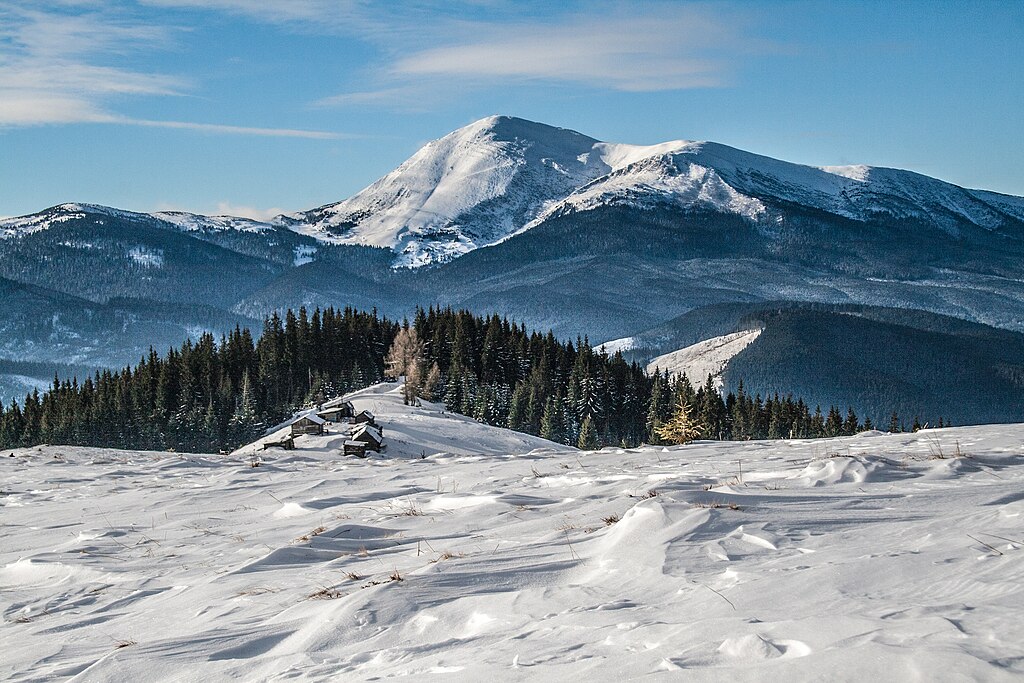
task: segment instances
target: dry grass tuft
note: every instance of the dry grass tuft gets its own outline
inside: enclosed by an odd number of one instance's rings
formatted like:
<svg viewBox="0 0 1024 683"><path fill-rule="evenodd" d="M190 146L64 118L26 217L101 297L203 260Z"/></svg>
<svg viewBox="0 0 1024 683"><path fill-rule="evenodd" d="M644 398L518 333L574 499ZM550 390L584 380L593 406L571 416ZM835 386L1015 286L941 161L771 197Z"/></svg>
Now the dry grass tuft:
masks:
<svg viewBox="0 0 1024 683"><path fill-rule="evenodd" d="M938 439L933 439L929 441L929 460L941 460L950 459L971 458L971 456L962 451L958 439L955 443L954 449L952 453L946 453Z"/></svg>
<svg viewBox="0 0 1024 683"><path fill-rule="evenodd" d="M326 531L326 526L319 526L307 534L305 534L297 539L299 541L309 541L311 538L319 535Z"/></svg>
<svg viewBox="0 0 1024 683"><path fill-rule="evenodd" d="M698 502L693 504L693 508L710 509L721 509L725 508L737 511L742 509L738 504L730 502L731 503L725 503L714 501L710 502Z"/></svg>
<svg viewBox="0 0 1024 683"><path fill-rule="evenodd" d="M321 588L308 596L308 599L313 600L331 600L343 597L343 593L334 588L326 587L321 587Z"/></svg>
<svg viewBox="0 0 1024 683"><path fill-rule="evenodd" d="M436 558L429 561L432 563L435 563L441 561L464 557L464 553L454 553L450 551L446 551L442 553Z"/></svg>

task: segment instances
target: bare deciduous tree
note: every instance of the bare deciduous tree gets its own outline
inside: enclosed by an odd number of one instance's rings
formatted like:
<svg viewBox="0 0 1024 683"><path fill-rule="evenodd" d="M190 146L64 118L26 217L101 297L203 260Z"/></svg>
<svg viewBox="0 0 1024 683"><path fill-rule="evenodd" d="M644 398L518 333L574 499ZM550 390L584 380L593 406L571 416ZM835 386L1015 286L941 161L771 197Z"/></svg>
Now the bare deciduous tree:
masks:
<svg viewBox="0 0 1024 683"><path fill-rule="evenodd" d="M423 368L424 346L413 327L406 327L399 331L386 357L386 372L393 377L405 377L404 394L404 401L407 405L414 402L420 391L423 375Z"/></svg>

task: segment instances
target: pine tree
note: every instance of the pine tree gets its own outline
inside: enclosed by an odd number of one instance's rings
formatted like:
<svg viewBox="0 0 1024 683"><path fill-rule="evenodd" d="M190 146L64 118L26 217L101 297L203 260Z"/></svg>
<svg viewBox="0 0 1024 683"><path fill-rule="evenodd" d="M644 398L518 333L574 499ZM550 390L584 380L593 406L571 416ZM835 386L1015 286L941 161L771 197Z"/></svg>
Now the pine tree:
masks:
<svg viewBox="0 0 1024 683"><path fill-rule="evenodd" d="M672 444L685 444L701 437L706 427L693 416L693 410L681 394L677 399L675 409L669 419L657 428L656 434L659 438Z"/></svg>
<svg viewBox="0 0 1024 683"><path fill-rule="evenodd" d="M542 438L559 443L563 443L565 438L564 427L564 420L560 402L554 397L549 397L546 403L543 415L541 420L540 435Z"/></svg>
<svg viewBox="0 0 1024 683"><path fill-rule="evenodd" d="M647 433L646 438L653 443L657 440L657 431L666 417L668 403L666 395L666 383L660 374L655 372L651 389L649 406L647 411L645 424Z"/></svg>
<svg viewBox="0 0 1024 683"><path fill-rule="evenodd" d="M824 430L825 436L832 437L839 436L843 431L843 421L838 409L836 406L831 406L824 425Z"/></svg>
<svg viewBox="0 0 1024 683"><path fill-rule="evenodd" d="M847 435L855 435L859 430L859 421L852 407L849 406L847 416L843 424L843 433Z"/></svg>
<svg viewBox="0 0 1024 683"><path fill-rule="evenodd" d="M577 447L582 450L596 450L601 447L596 430L593 424L593 420L589 414L584 419L581 426Z"/></svg>

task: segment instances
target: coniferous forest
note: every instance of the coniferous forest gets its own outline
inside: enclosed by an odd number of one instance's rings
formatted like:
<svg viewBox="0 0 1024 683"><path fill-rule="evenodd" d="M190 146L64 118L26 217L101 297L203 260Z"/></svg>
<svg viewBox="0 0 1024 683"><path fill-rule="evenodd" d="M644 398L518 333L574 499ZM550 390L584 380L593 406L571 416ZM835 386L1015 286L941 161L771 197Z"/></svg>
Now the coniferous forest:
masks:
<svg viewBox="0 0 1024 683"><path fill-rule="evenodd" d="M567 343L496 316L485 317L449 309L419 310L412 322L397 323L375 313L318 308L311 315L304 309L266 318L260 338L239 327L218 341L209 333L161 356L153 350L133 368L101 372L82 380L58 381L45 393L32 392L22 403L0 408L0 448L14 448L42 443L195 452L226 452L255 439L296 410L385 379L387 352L401 331L411 327L421 346L425 381L421 395L444 403L448 409L486 422L583 448L706 439L807 438L850 434L873 426L869 419L861 422L853 410L831 407L825 414L792 396L762 397L740 389L723 398L709 380L696 388L685 377L649 376L640 365L592 348L586 338ZM687 422L687 439L672 440L669 426L682 420ZM901 425L894 414L884 427L896 431Z"/></svg>

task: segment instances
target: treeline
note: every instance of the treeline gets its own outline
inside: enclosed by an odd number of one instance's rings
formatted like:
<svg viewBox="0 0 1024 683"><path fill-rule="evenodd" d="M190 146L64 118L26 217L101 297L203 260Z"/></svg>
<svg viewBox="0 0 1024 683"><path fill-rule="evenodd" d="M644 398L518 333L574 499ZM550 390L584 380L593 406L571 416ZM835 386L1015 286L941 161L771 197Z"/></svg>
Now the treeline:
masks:
<svg viewBox="0 0 1024 683"><path fill-rule="evenodd" d="M255 342L249 330L237 328L217 343L211 334L204 334L195 342L189 341L161 357L153 350L135 368L99 372L83 381L57 381L42 396L33 391L20 406L14 403L6 410L0 409L0 447L28 446L43 443L123 448L209 452L232 449L252 440L266 428L289 416L294 408L312 402L316 397L343 393L380 381L383 377L383 357L398 330L398 325L373 313L328 309L308 315L302 308L297 315L288 310L283 320L275 314L265 321L262 336Z"/></svg>
<svg viewBox="0 0 1024 683"><path fill-rule="evenodd" d="M423 392L449 408L484 422L583 447L663 443L661 426L678 417L681 407L692 418L697 439L805 438L849 434L872 426L870 420L860 422L851 408L843 415L833 406L825 416L791 396L762 398L741 389L723 398L710 381L695 389L684 377L649 376L638 363L627 363L620 354L595 350L585 338L567 343L496 316L480 317L465 311L435 308L418 311L413 321L400 324L376 314L329 308L309 315L305 309L267 318L257 341L247 329L237 329L217 341L209 333L161 356L152 350L136 367L97 373L81 382L55 380L51 389L0 409L0 447L28 446L42 443L200 452L227 451L250 441L298 409L385 379L387 353L403 329L416 331L430 383Z"/></svg>
<svg viewBox="0 0 1024 683"><path fill-rule="evenodd" d="M852 435L862 431L883 428L893 432L905 431L904 426L895 413L891 415L887 424L877 427L869 417L860 420L853 408L847 408L845 415L834 405L824 414L819 406L812 411L803 400L792 395L781 396L776 394L763 399L759 394L749 395L741 381L736 392L729 392L724 399L710 378L696 390L685 376L670 377L667 371L654 377L648 420L656 436L659 427L680 418L680 412L693 426L693 438L721 440L739 440L830 437ZM914 432L922 426L916 418L913 425Z"/></svg>

